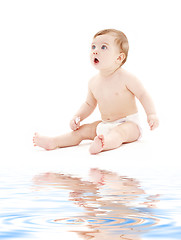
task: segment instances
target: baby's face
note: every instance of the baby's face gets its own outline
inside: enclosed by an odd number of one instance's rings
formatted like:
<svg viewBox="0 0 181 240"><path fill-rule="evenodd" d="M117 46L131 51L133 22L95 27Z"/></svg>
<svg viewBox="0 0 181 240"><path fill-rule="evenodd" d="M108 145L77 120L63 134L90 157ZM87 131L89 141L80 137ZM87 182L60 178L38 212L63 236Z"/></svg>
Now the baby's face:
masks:
<svg viewBox="0 0 181 240"><path fill-rule="evenodd" d="M92 43L91 50L90 59L91 57L91 62L95 68L96 67L99 70L101 70L113 68L120 65L120 61L118 60L120 55L120 50L118 46L115 42L115 36L114 36L110 34L104 34L106 35L101 35L94 38Z"/></svg>

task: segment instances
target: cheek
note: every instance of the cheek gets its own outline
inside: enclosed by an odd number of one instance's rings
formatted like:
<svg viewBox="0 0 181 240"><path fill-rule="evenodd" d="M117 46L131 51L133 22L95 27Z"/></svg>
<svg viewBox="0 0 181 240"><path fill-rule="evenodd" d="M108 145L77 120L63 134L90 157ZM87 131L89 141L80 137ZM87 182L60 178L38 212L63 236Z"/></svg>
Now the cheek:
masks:
<svg viewBox="0 0 181 240"><path fill-rule="evenodd" d="M115 59L116 59L114 55L109 53L107 54L105 54L104 59L105 59L105 63L111 64L115 63Z"/></svg>

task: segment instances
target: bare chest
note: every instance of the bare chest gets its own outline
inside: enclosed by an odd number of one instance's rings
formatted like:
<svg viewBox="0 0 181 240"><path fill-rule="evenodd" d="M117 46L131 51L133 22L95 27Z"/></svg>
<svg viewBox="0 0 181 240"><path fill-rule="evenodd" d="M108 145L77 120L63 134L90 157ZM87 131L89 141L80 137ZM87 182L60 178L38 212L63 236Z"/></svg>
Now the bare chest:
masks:
<svg viewBox="0 0 181 240"><path fill-rule="evenodd" d="M98 82L93 90L94 97L97 99L98 104L104 103L105 104L121 102L129 96L130 96L131 93L130 92L123 81L112 81L108 82Z"/></svg>

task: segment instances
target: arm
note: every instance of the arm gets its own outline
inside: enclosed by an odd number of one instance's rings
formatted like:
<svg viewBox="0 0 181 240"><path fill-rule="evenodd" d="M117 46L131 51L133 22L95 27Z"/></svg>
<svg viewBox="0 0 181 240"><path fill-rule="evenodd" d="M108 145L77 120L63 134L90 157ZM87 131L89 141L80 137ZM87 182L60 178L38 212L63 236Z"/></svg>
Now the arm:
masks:
<svg viewBox="0 0 181 240"><path fill-rule="evenodd" d="M80 121L81 121L88 117L93 112L97 105L97 102L92 93L89 87L88 92L87 98L86 100L82 105L78 111L75 115L76 116L80 117Z"/></svg>
<svg viewBox="0 0 181 240"><path fill-rule="evenodd" d="M128 90L130 90L138 99L141 103L147 115L147 120L151 130L154 130L159 125L159 121L157 117L155 107L153 102L150 96L141 83L136 77L132 77L134 78L128 80L127 85Z"/></svg>
<svg viewBox="0 0 181 240"><path fill-rule="evenodd" d="M93 112L97 105L97 102L92 93L90 89L90 85L88 88L88 92L86 100L82 105L75 115L74 116L70 123L70 126L72 130L77 130L80 126L80 121L82 121L89 116Z"/></svg>

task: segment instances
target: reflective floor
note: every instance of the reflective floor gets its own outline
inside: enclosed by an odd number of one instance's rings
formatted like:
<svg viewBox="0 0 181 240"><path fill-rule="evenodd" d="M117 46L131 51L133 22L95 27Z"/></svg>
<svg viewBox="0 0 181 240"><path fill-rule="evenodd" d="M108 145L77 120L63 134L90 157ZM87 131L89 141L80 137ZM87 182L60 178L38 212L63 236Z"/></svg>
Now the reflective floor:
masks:
<svg viewBox="0 0 181 240"><path fill-rule="evenodd" d="M120 239L129 240L164 239L181 239L181 222L180 218L181 214L181 176L174 174L166 177L162 176L146 177L140 174L140 178L120 175L118 172L96 168L90 168L86 178L67 173L55 172L45 172L33 174L13 174L12 173L1 174L0 181L0 239L60 239L62 236L65 239L75 239L116 240Z"/></svg>

